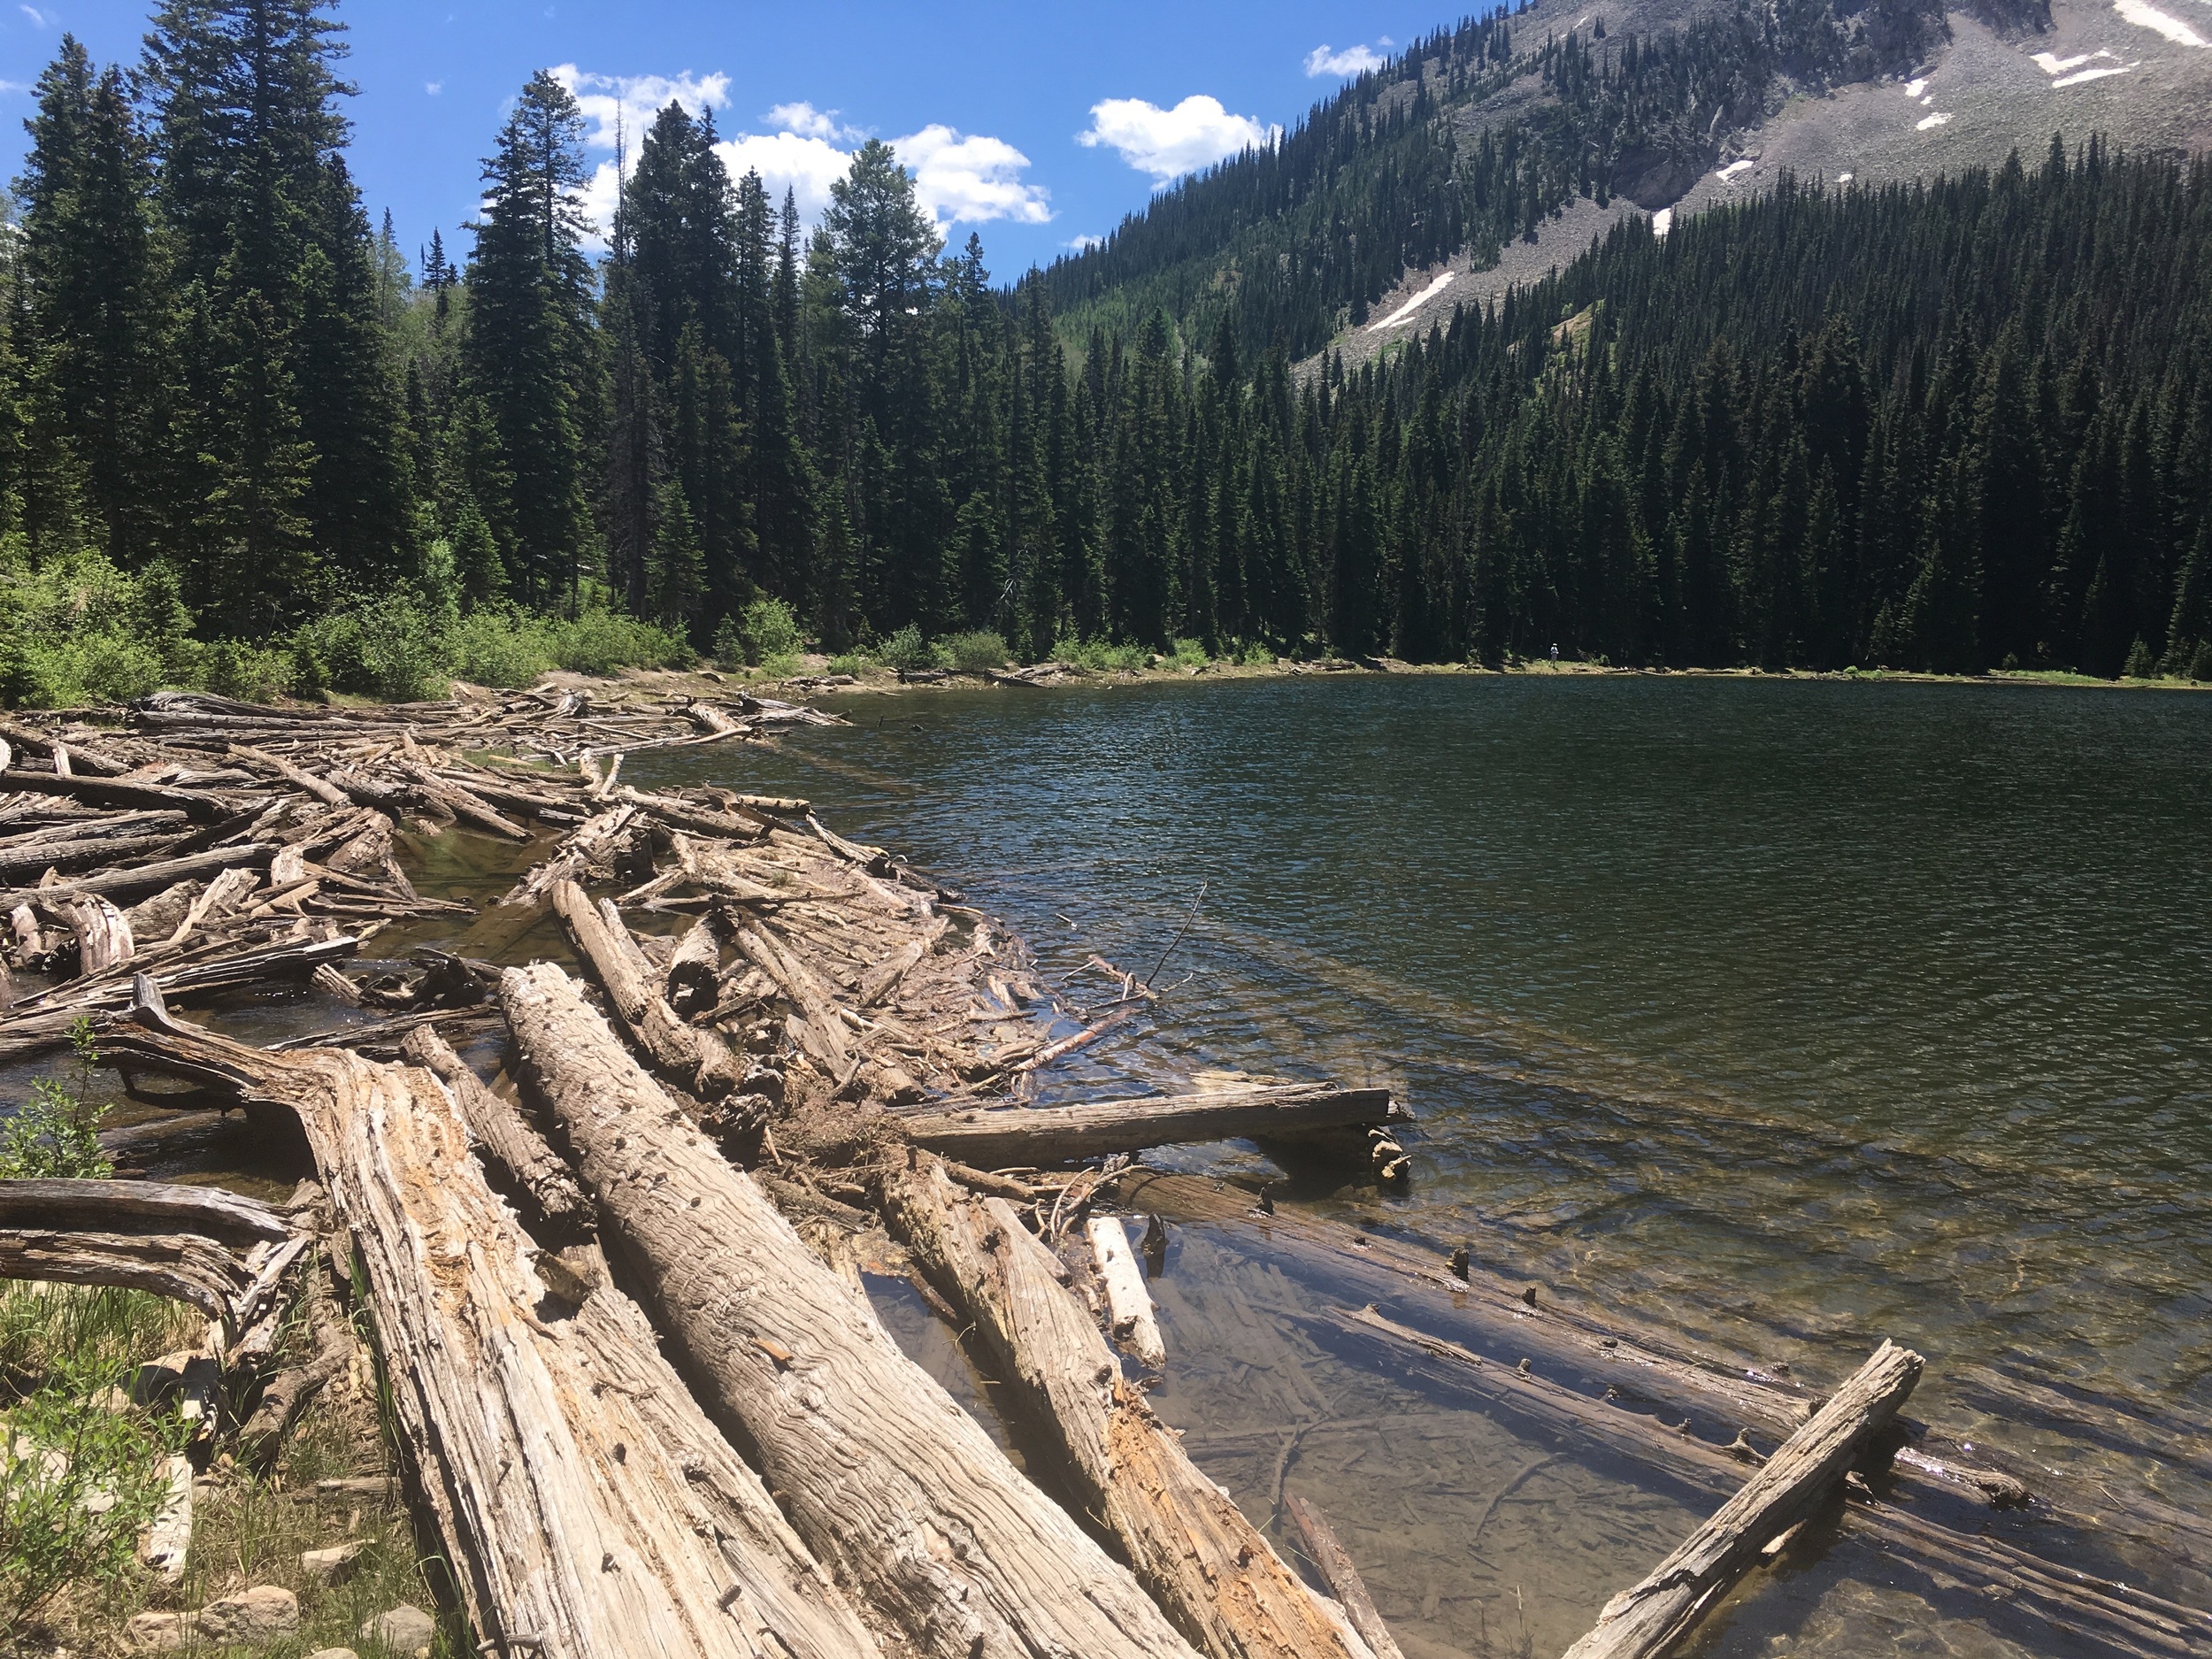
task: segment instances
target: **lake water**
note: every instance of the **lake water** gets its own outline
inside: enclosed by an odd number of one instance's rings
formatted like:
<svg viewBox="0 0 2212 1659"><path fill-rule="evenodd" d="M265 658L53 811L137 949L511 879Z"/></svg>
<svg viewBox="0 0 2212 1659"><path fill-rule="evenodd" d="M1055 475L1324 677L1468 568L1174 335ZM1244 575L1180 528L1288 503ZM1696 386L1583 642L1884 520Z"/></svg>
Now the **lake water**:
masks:
<svg viewBox="0 0 2212 1659"><path fill-rule="evenodd" d="M1061 1094L1173 1085L1219 1069L1390 1083L1417 1116L1409 1194L1302 1182L1284 1199L1440 1244L1732 1354L1833 1381L1888 1335L1930 1356L1915 1410L1960 1428L2004 1417L2007 1441L2077 1479L2116 1483L2202 1513L2212 1370L2212 698L2063 689L1670 678L1348 677L849 699L854 726L787 736L779 752L637 757L636 774L806 795L844 833L894 845L1022 930L1056 978L1094 951L1144 974L1207 886L1198 920L1160 975L1164 1003L1061 1072ZM1198 1229L1162 1293L1175 1355L1161 1405L1247 1506L1321 1481L1410 1651L1554 1652L1676 1540L1698 1510L1525 1445L1304 1349L1288 1367L1269 1298L1297 1300L1247 1239ZM1739 1610L1706 1644L1718 1652L2016 1651L1974 1624L1883 1599L1846 1555ZM1154 1161L1263 1174L1257 1151L1230 1145ZM1285 1454L1282 1424L1319 1427Z"/></svg>

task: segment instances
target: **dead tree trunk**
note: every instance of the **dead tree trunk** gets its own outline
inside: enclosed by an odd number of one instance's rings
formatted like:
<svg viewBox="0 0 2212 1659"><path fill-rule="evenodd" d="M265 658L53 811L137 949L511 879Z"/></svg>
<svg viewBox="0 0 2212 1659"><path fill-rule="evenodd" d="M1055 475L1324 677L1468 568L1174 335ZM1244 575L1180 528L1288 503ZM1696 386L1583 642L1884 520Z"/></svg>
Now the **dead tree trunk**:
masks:
<svg viewBox="0 0 2212 1659"><path fill-rule="evenodd" d="M421 1025L408 1032L399 1046L406 1059L433 1072L449 1089L466 1126L513 1183L530 1194L548 1225L563 1233L588 1233L593 1224L593 1211L568 1167L514 1105L492 1093L431 1025Z"/></svg>
<svg viewBox="0 0 2212 1659"><path fill-rule="evenodd" d="M1060 1107L992 1109L909 1116L902 1120L910 1140L977 1167L1048 1164L1082 1159L1167 1144L1256 1137L1290 1139L1303 1132L1378 1125L1403 1117L1386 1088L1344 1089L1317 1085L1227 1090L1201 1094L1090 1102Z"/></svg>
<svg viewBox="0 0 2212 1659"><path fill-rule="evenodd" d="M718 1034L688 1025L678 1018L661 994L657 978L630 940L618 915L601 912L573 881L563 878L550 887L554 905L577 949L605 991L611 1008L660 1073L706 1101L728 1094L738 1080L734 1060Z"/></svg>
<svg viewBox="0 0 2212 1659"><path fill-rule="evenodd" d="M1673 1647L1701 1614L1754 1563L1763 1548L1807 1515L1859 1458L1870 1440L1885 1432L1914 1388L1924 1367L1921 1356L1886 1341L1806 1425L1792 1434L1742 1489L1644 1579L1609 1601L1594 1629L1571 1648L1565 1659L1655 1659Z"/></svg>
<svg viewBox="0 0 2212 1659"><path fill-rule="evenodd" d="M1220 1487L1196 1470L1137 1391L1127 1384L1102 1335L1064 1284L1065 1271L1002 1199L971 1199L930 1160L886 1182L886 1208L932 1280L980 1334L1022 1412L1047 1439L1087 1509L1104 1521L1145 1585L1190 1640L1217 1659L1301 1655L1371 1659L1368 1647L1290 1571Z"/></svg>
<svg viewBox="0 0 2212 1659"><path fill-rule="evenodd" d="M1319 1509L1295 1493L1286 1495L1286 1508L1298 1532L1305 1552L1356 1630L1380 1659L1404 1659L1402 1650L1391 1634L1348 1552Z"/></svg>
<svg viewBox="0 0 2212 1659"><path fill-rule="evenodd" d="M527 1079L561 1119L602 1210L603 1225L618 1240L689 1361L756 1447L764 1471L808 1544L935 1659L1035 1659L1041 1655L1187 1655L1190 1651L1132 1578L1012 1467L979 1425L895 1346L864 1300L818 1258L752 1182L710 1147L629 1054L559 968L541 964L505 972L500 992Z"/></svg>
<svg viewBox="0 0 2212 1659"><path fill-rule="evenodd" d="M58 1179L0 1180L0 1278L142 1289L186 1303L232 1328L250 1311L242 1306L272 1247L284 1245L292 1236L282 1218L255 1201L206 1189L149 1183Z"/></svg>
<svg viewBox="0 0 2212 1659"><path fill-rule="evenodd" d="M286 1056L249 1048L187 1025L118 1026L102 1042L120 1062L231 1085L298 1113L333 1202L364 1259L402 1430L487 1648L580 1659L619 1653L741 1656L745 1659L848 1659L880 1654L853 1609L783 1521L764 1488L699 1411L635 1306L609 1285L588 1289L580 1307L554 1295L533 1267L535 1248L475 1170L461 1120L432 1075L327 1050Z"/></svg>

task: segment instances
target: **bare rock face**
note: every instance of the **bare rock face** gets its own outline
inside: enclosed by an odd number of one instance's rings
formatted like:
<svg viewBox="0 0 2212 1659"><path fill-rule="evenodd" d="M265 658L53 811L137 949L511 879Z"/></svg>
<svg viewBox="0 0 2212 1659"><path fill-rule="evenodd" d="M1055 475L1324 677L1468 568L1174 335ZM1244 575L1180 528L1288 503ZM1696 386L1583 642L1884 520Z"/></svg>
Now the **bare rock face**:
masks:
<svg viewBox="0 0 2212 1659"><path fill-rule="evenodd" d="M259 1586L209 1604L199 1611L195 1621L200 1639L219 1646L261 1646L297 1632L299 1622L298 1597L291 1590L273 1586Z"/></svg>
<svg viewBox="0 0 2212 1659"><path fill-rule="evenodd" d="M396 1653L410 1654L428 1647L434 1639L436 1628L433 1617L413 1605L403 1603L365 1622L360 1633Z"/></svg>

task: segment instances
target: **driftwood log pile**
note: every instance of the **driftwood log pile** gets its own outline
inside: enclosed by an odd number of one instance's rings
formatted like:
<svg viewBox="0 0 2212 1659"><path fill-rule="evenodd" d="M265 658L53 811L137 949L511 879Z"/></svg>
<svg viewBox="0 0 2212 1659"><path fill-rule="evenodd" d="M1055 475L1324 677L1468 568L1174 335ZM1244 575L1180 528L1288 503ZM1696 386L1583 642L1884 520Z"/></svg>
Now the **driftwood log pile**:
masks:
<svg viewBox="0 0 2212 1659"><path fill-rule="evenodd" d="M1399 1650L1341 1540L1302 1498L1287 1510L1317 1585L1194 1463L1146 1397L1173 1361L1136 1263L1156 1257L1164 1217L1267 1228L1271 1248L1342 1257L1340 1278L1393 1310L1315 1308L1317 1338L1715 1500L1714 1519L1607 1610L1578 1654L1662 1653L1815 1513L1835 1510L1932 1587L1972 1586L2088 1652L2184 1656L2212 1646L2206 1616L2065 1565L2066 1541L2116 1517L2112 1506L2032 1492L2013 1467L1899 1416L1922 1362L1887 1346L1831 1401L1552 1310L1469 1265L1285 1215L1219 1184L1133 1167L1130 1154L1175 1141L1294 1142L1385 1184L1403 1177L1387 1091L1259 1081L1198 1095L1040 1103L1048 1071L1155 1003L1108 964L1112 1001L1078 1010L1046 986L1018 939L887 851L839 836L797 799L624 781L627 753L746 741L826 715L787 704L592 698L575 691L396 709L280 710L202 697L149 698L121 721L0 722L0 879L13 880L0 1052L33 1054L91 1015L104 1063L182 1089L144 1099L295 1119L366 1286L419 1499L441 1533L484 1652L1392 1658ZM157 1285L237 1327L262 1320L299 1239L267 1215L119 1182L133 1202L0 1186L0 1275ZM396 984L344 967L376 929L462 908L420 896L393 850L403 827L503 837L529 870ZM987 1365L1027 1459L1016 1463L887 1334L864 1290L861 1268L902 1271ZM171 1005L289 980L338 1004L321 1039L257 1049L180 1018ZM1973 1527L1995 1504L2052 1517L2053 1557ZM503 1040L502 1076L483 1078L437 1027L465 1018ZM576 967L504 960L552 918Z"/></svg>

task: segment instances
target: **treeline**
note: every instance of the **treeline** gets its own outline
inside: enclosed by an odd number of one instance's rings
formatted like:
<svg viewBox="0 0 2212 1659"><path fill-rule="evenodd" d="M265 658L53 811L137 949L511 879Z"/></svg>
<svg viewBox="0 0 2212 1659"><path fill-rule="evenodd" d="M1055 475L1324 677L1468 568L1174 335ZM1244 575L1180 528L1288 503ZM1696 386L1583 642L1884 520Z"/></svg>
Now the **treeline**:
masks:
<svg viewBox="0 0 2212 1659"><path fill-rule="evenodd" d="M40 614L159 641L131 673L177 675L190 639L283 642L293 680L419 683L379 660L443 661L478 678L705 649L754 656L796 623L830 652L992 629L1026 656L1094 642L1492 660L1546 651L1663 664L2204 666L2206 481L2212 472L2206 166L2084 152L1915 189L1779 191L1655 237L1640 220L1555 278L1359 368L1297 358L1298 333L1258 298L1214 309L1205 334L1156 303L1120 330L1098 306L1073 350L1050 273L996 290L974 237L950 257L889 150L864 145L817 227L719 161L712 123L672 104L639 136L613 226L586 223L581 116L557 80L534 76L495 138L465 264L434 234L416 280L389 233L373 231L345 168L336 31L318 0L181 0L158 14L136 70L97 69L72 41L40 82L18 234L5 245L6 350L0 375L0 595L36 592ZM1619 87L1680 85L1615 128L1620 143L1717 95L1696 34L1622 50ZM1338 133L1334 175L1445 139L1422 84ZM1514 225L1530 209L1511 177L1549 142L1531 125L1484 133ZM1502 18L1437 39L1467 46L1449 75L1478 80L1512 56ZM1583 42L1549 42L1538 68L1571 88L1612 75ZM1294 261L1253 268L1243 287L1302 293ZM1327 283L1363 281L1349 242Z"/></svg>

